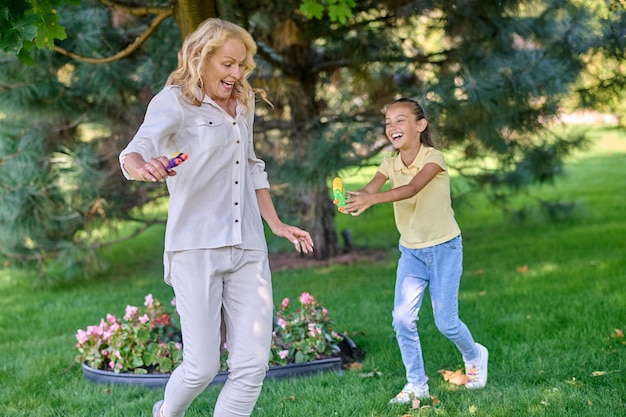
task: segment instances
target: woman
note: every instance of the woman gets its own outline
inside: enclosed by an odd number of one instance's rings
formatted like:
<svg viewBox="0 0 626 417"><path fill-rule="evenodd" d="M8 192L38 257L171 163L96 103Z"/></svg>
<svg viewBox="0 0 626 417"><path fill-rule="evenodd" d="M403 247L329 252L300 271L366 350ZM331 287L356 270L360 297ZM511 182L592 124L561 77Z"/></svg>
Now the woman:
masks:
<svg viewBox="0 0 626 417"><path fill-rule="evenodd" d="M170 75L164 88L150 102L143 123L129 145L120 155L121 166L126 178L143 181L165 181L170 195L164 253L165 281L174 287L181 324L184 348L184 360L173 373L165 389L164 400L155 403L152 416L167 417L182 416L191 403L211 382L220 369L220 327L222 316L225 323L229 376L221 391L213 413L215 417L250 415L258 398L268 366L272 329L273 306L270 271L262 218L276 235L290 240L298 251L311 252L314 245L308 232L281 222L269 195L269 184L263 162L255 156L252 133L255 94L247 79L255 67L256 44L249 33L237 25L217 19L208 19L184 41L179 56L178 68ZM167 169L168 155L185 152L189 159L174 169Z"/></svg>

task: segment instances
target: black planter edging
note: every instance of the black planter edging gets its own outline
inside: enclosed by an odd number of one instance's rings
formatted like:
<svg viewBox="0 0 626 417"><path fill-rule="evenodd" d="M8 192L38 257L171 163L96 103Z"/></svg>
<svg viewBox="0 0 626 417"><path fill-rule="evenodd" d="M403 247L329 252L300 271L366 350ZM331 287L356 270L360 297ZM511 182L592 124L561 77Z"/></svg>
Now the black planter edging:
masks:
<svg viewBox="0 0 626 417"><path fill-rule="evenodd" d="M171 374L147 374L117 373L109 371L94 369L84 363L82 364L83 376L88 380L95 383L104 383L138 385L153 388L157 388L165 386ZM266 378L281 378L297 376L302 376L318 372L327 371L332 371L341 372L342 366L342 360L339 356L334 358L323 359L297 364L289 364L282 366L276 366L270 367L266 374ZM228 376L228 371L222 371L215 377L210 386L223 383L225 382Z"/></svg>
<svg viewBox="0 0 626 417"><path fill-rule="evenodd" d="M364 356L364 352L358 348L352 340L347 336L340 333L343 339L338 345L340 350L339 356L325 359L321 359L309 362L293 364L289 364L281 366L271 366L266 373L266 379L271 378L282 378L308 375L319 372L328 371L334 371L341 374L344 365L354 361L361 360ZM82 362L83 377L88 380L95 383L102 383L138 385L153 388L157 388L165 386L171 374L147 374L117 373L109 371L94 369ZM221 371L214 379L209 386L224 383L228 376L228 371Z"/></svg>
<svg viewBox="0 0 626 417"><path fill-rule="evenodd" d="M109 383L116 384L139 385L151 388L156 388L164 386L167 382L171 374L146 374L118 373L92 368L82 362L82 368L83 376L88 380L92 382L105 384Z"/></svg>

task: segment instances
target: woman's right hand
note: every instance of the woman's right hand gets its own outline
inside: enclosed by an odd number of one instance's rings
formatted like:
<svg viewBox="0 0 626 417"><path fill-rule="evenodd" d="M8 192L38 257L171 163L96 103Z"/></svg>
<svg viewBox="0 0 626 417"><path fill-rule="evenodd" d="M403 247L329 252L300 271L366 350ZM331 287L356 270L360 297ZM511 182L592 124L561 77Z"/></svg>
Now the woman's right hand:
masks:
<svg viewBox="0 0 626 417"><path fill-rule="evenodd" d="M132 152L127 154L124 160L124 167L134 180L152 182L163 182L167 177L176 175L175 170L166 170L165 167L169 164L169 159L164 156L153 158L148 161L144 161L140 154Z"/></svg>

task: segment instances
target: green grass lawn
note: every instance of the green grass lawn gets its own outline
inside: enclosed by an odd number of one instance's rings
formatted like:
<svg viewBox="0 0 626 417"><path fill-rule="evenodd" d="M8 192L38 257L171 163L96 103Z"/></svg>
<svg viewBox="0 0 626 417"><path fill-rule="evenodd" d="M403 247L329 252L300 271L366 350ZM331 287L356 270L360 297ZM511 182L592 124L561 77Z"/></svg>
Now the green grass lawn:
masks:
<svg viewBox="0 0 626 417"><path fill-rule="evenodd" d="M367 353L360 369L266 382L253 417L351 416L360 417L445 416L626 416L626 346L624 338L613 337L617 328L626 333L626 134L614 128L594 129L594 148L576 155L566 167L566 174L552 187L537 187L531 194L547 199L577 202L572 217L549 223L538 209L526 223L513 222L485 204L478 195L456 212L464 237L465 271L460 290L460 314L478 340L490 349L490 381L485 389L472 392L445 382L437 370L456 370L463 366L459 352L435 328L428 299L420 315L420 331L432 398L424 401L418 411L406 406L391 406L386 403L404 385L404 372L390 322L398 239L390 205L377 207L360 217L339 216L337 229L350 228L355 246L388 250L383 262L282 271L274 273L274 301L308 291L329 309L339 331L348 334ZM76 330L98 322L107 312L122 315L127 304L140 305L148 292L165 301L174 294L162 281L162 227L155 227L141 237L105 251L111 267L107 274L85 283L34 288L19 270L0 270L0 416L46 417L51 416L150 416L151 404L162 396L162 390L137 387L96 385L83 379L79 365L74 363ZM185 415L192 417L209 415L220 388L211 388L201 395Z"/></svg>

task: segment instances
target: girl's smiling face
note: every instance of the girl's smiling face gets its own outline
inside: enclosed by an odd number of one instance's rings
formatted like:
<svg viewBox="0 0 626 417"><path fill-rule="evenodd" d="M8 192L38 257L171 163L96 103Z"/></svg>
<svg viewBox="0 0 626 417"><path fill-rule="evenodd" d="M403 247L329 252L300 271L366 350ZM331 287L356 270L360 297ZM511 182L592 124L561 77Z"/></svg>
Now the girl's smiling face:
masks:
<svg viewBox="0 0 626 417"><path fill-rule="evenodd" d="M246 57L247 51L244 43L236 38L229 38L215 52L208 60L204 68L202 75L203 89L205 94L217 102L223 104L227 103L232 93L235 82L243 76L244 71L244 67L243 63Z"/></svg>
<svg viewBox="0 0 626 417"><path fill-rule="evenodd" d="M394 147L399 150L408 149L414 146L419 146L421 133L426 129L427 123L424 118L417 120L412 107L409 103L395 103L388 108L386 112L385 125L385 131L386 135Z"/></svg>

